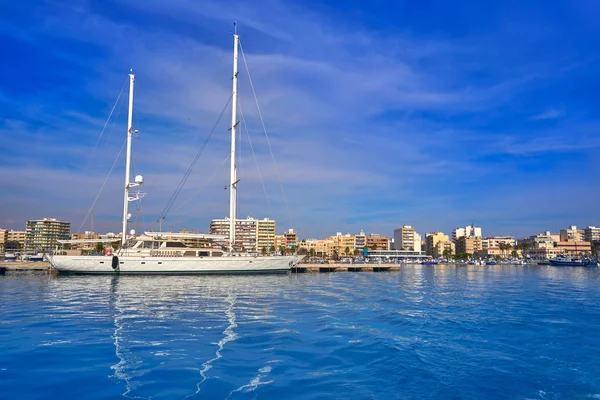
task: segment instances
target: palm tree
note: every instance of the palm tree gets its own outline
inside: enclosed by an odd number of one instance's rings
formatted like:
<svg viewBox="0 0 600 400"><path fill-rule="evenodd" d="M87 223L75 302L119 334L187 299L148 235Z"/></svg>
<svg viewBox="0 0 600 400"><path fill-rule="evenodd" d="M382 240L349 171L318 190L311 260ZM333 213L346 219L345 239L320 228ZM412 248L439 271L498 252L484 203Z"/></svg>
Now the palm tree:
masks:
<svg viewBox="0 0 600 400"><path fill-rule="evenodd" d="M498 244L498 246L501 251L503 256L505 255L506 245L504 242L502 242Z"/></svg>
<svg viewBox="0 0 600 400"><path fill-rule="evenodd" d="M261 250L261 253L264 257L267 253L267 250L265 246L263 246Z"/></svg>
<svg viewBox="0 0 600 400"><path fill-rule="evenodd" d="M350 249L348 246L345 248L345 252L344 252L346 256L350 255Z"/></svg>

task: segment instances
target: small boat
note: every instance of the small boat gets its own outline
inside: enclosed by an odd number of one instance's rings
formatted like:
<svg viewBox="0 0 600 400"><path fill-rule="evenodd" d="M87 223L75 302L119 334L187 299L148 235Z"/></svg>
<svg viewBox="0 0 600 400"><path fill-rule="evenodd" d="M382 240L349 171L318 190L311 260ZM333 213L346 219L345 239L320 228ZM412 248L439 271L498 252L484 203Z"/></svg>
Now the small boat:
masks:
<svg viewBox="0 0 600 400"><path fill-rule="evenodd" d="M438 263L438 261L436 260L425 260L421 263L424 265L437 265Z"/></svg>
<svg viewBox="0 0 600 400"><path fill-rule="evenodd" d="M559 255L549 260L549 264L553 266L568 266L593 267L597 266L597 263L585 258L571 257L563 255Z"/></svg>
<svg viewBox="0 0 600 400"><path fill-rule="evenodd" d="M8 262L12 261L16 261L17 257L17 255L13 253L5 253L4 260Z"/></svg>
<svg viewBox="0 0 600 400"><path fill-rule="evenodd" d="M489 265L497 265L497 262L494 260L489 260L484 264Z"/></svg>
<svg viewBox="0 0 600 400"><path fill-rule="evenodd" d="M39 262L44 261L44 255L45 254L41 253L34 254L36 255L31 254L24 257L24 260L32 262Z"/></svg>

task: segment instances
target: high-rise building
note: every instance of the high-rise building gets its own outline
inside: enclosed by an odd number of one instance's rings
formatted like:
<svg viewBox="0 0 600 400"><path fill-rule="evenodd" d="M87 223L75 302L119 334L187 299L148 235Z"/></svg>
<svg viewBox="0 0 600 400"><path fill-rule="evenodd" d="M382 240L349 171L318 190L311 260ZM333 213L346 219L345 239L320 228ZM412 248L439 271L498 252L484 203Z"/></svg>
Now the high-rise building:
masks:
<svg viewBox="0 0 600 400"><path fill-rule="evenodd" d="M409 225L403 225L402 228L396 229L394 231L394 241L396 250L411 250L415 251L415 230Z"/></svg>
<svg viewBox="0 0 600 400"><path fill-rule="evenodd" d="M560 229L560 242L575 241L575 242L584 241L585 233L583 229L577 229L576 225L572 225L565 229Z"/></svg>
<svg viewBox="0 0 600 400"><path fill-rule="evenodd" d="M361 252L367 245L366 237L367 237L364 231L360 231L360 233L356 235L354 235L355 241L355 249L357 249Z"/></svg>
<svg viewBox="0 0 600 400"><path fill-rule="evenodd" d="M11 230L6 233L5 250L12 250L25 249L26 231L17 231Z"/></svg>
<svg viewBox="0 0 600 400"><path fill-rule="evenodd" d="M453 230L452 235L452 239L455 243L458 239L458 238L466 236L467 237L477 237L481 238L482 236L482 231L480 227L475 227L473 223L472 225L468 226L466 226L463 228L457 228Z"/></svg>
<svg viewBox="0 0 600 400"><path fill-rule="evenodd" d="M366 237L366 244L370 249L385 250L389 250L389 238L378 234L373 234L373 233Z"/></svg>
<svg viewBox="0 0 600 400"><path fill-rule="evenodd" d="M456 240L455 245L456 254L460 253L475 254L477 251L482 250L482 238L475 236L461 236Z"/></svg>
<svg viewBox="0 0 600 400"><path fill-rule="evenodd" d="M434 254L434 250L440 241L449 241L449 236L440 231L436 232L426 233L426 244L425 246L427 255L436 256Z"/></svg>
<svg viewBox="0 0 600 400"><path fill-rule="evenodd" d="M262 252L264 248L268 252L272 248L270 247L275 246L276 226L276 221L269 218L265 218L257 221L257 244L256 251Z"/></svg>
<svg viewBox="0 0 600 400"><path fill-rule="evenodd" d="M275 245L275 241L276 221L268 218L262 220L258 220L250 216L245 219L236 219L235 228L235 236L236 234L235 246L236 250L243 251L252 251L261 252L263 247L268 251ZM210 224L210 234L225 236L225 239L216 242L225 247L229 247L229 230L230 218L212 220Z"/></svg>
<svg viewBox="0 0 600 400"><path fill-rule="evenodd" d="M58 240L70 240L70 222L59 221L57 218L45 218L41 220L33 220L27 221L25 237L25 249L33 251L44 251L54 249L58 244Z"/></svg>
<svg viewBox="0 0 600 400"><path fill-rule="evenodd" d="M588 226L588 227L584 229L584 240L587 241L591 242L596 241L600 241L600 228L597 228L593 226Z"/></svg>
<svg viewBox="0 0 600 400"><path fill-rule="evenodd" d="M422 251L422 236L419 234L415 232L414 237L414 242L413 251L420 252Z"/></svg>
<svg viewBox="0 0 600 400"><path fill-rule="evenodd" d="M291 248L296 248L298 245L298 238L297 233L293 230L295 229L288 229L288 231L284 233L284 235L286 242L286 247Z"/></svg>

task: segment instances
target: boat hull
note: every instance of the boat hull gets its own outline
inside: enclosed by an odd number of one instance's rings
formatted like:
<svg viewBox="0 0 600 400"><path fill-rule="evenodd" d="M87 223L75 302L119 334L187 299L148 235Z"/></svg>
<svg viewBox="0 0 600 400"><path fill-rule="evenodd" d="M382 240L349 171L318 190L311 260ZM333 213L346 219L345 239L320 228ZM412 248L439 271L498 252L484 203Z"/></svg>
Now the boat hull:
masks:
<svg viewBox="0 0 600 400"><path fill-rule="evenodd" d="M232 257L164 257L118 256L53 256L48 258L49 263L60 273L98 275L193 275L216 274L286 274L303 258L299 256L247 257L246 256Z"/></svg>
<svg viewBox="0 0 600 400"><path fill-rule="evenodd" d="M550 260L549 263L551 266L555 266L576 267L596 267L597 265L596 263L590 262L579 262L567 261L558 261Z"/></svg>

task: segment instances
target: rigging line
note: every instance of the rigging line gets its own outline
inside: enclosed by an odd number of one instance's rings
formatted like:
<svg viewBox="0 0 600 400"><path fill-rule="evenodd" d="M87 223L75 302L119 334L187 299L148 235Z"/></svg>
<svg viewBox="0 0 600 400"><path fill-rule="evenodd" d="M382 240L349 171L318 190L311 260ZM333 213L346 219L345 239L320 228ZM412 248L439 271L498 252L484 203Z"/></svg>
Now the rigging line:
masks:
<svg viewBox="0 0 600 400"><path fill-rule="evenodd" d="M231 100L233 96L233 92L229 98L225 106L221 112L216 122L210 132L208 136L203 143L197 153L194 159L188 168L175 191L169 200L167 204L159 216L159 220L165 218L169 212L190 175L197 162L215 131Z"/></svg>
<svg viewBox="0 0 600 400"><path fill-rule="evenodd" d="M250 138L249 132L243 112L241 103L241 99L238 98L238 101L241 118L244 129L245 129L251 151L254 158L255 163L259 175L259 179L261 183L266 200L268 205L269 215L273 215L271 206L264 181L262 176L255 152Z"/></svg>
<svg viewBox="0 0 600 400"><path fill-rule="evenodd" d="M124 149L127 142L127 140L125 140L122 146L113 163L111 168L102 185L92 204L80 226L78 230L78 232L80 232L87 219L94 208L96 203L100 196L111 174L115 167L120 156Z"/></svg>
<svg viewBox="0 0 600 400"><path fill-rule="evenodd" d="M100 141L117 106L120 100L129 78L127 78L124 83L119 94L117 99L114 104L107 119L104 124L99 136L93 149L87 160L84 170L87 170L89 163L94 155ZM113 127L114 129L114 124Z"/></svg>
<svg viewBox="0 0 600 400"><path fill-rule="evenodd" d="M215 169L211 176L209 178L207 182L202 186L191 196L176 208L173 212L177 212L179 210L185 205L190 202L193 198L197 196L202 190L206 188L216 175L230 158L230 153L228 153L228 154L222 163L219 168Z"/></svg>
<svg viewBox="0 0 600 400"><path fill-rule="evenodd" d="M244 51L242 45L241 41L239 41L240 50L242 55L242 57L248 77L250 85L256 104L258 113L267 142L273 162L275 169L276 174L282 193L283 197L288 213L289 218L293 228L295 229L295 226L291 211L288 203L280 176L279 170L277 166L265 125L253 83L247 63Z"/></svg>

